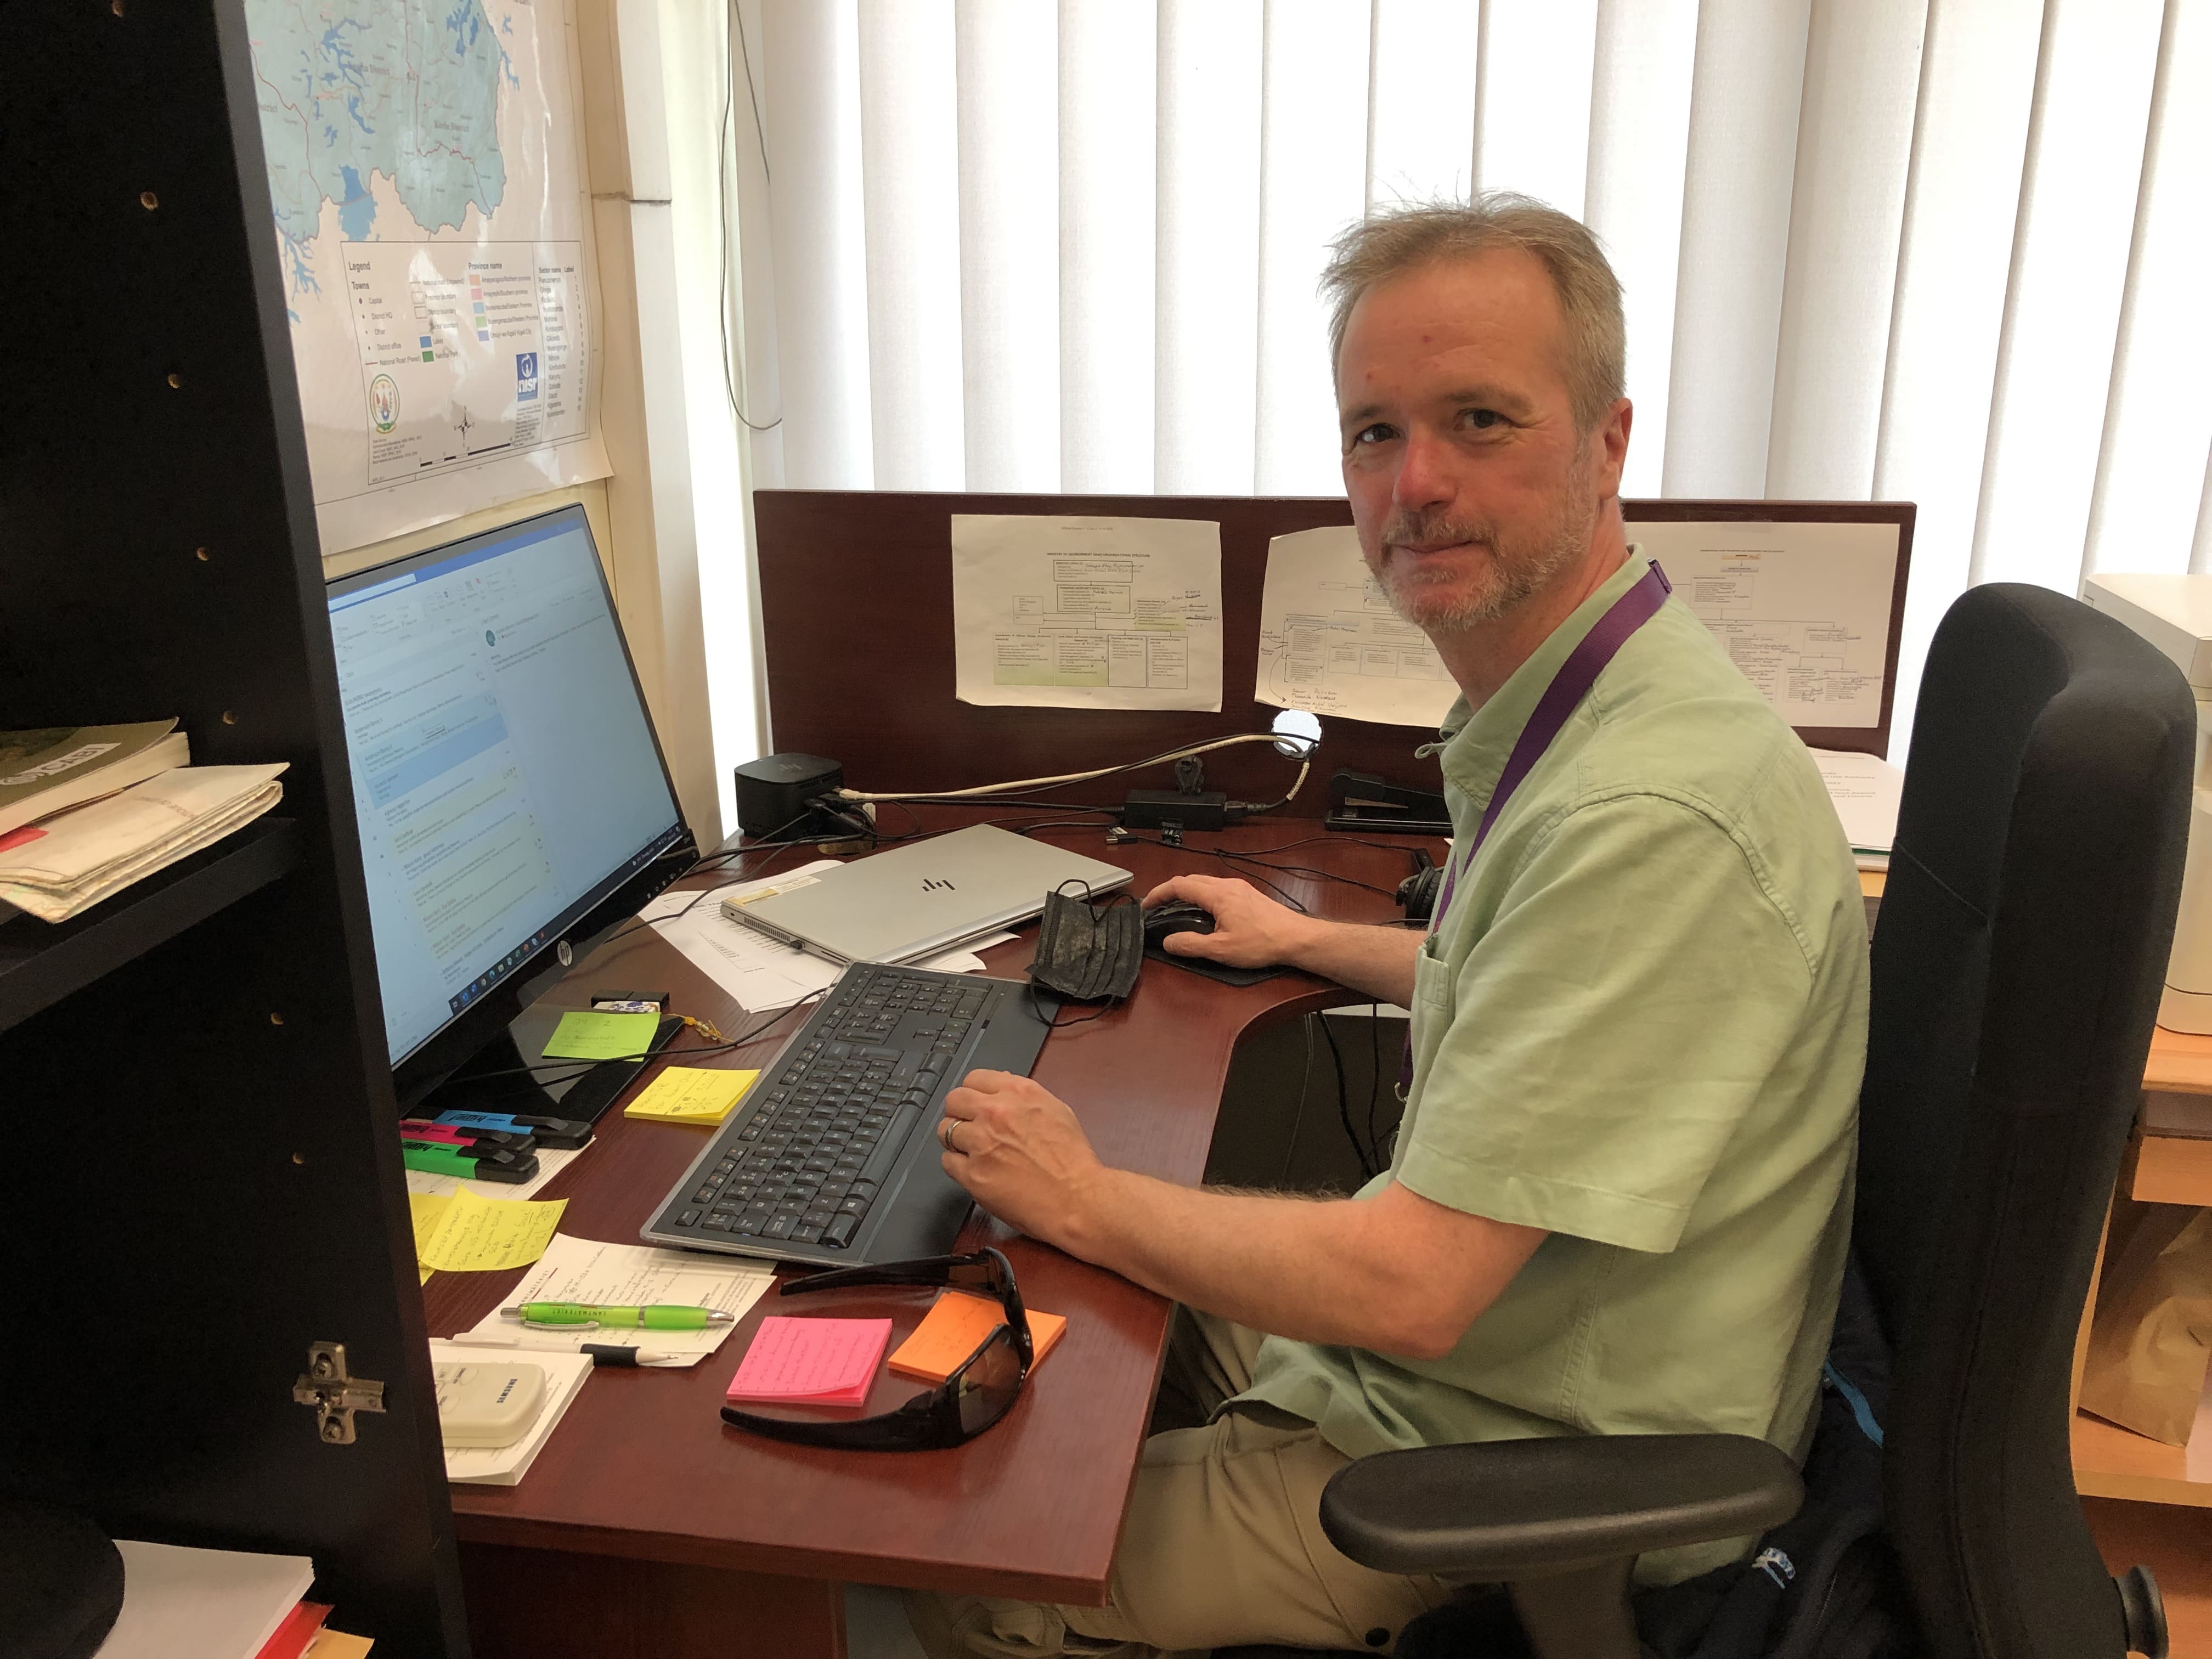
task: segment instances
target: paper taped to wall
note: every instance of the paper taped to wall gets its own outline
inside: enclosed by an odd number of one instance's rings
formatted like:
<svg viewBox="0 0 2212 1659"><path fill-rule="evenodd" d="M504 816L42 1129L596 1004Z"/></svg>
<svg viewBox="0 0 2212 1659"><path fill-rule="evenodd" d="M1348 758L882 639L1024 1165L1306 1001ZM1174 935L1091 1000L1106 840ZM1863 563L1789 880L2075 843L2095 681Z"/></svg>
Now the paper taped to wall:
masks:
<svg viewBox="0 0 2212 1659"><path fill-rule="evenodd" d="M1163 519L954 514L951 528L957 698L981 706L1220 711L1222 705L1220 527L1212 521Z"/></svg>
<svg viewBox="0 0 2212 1659"><path fill-rule="evenodd" d="M1895 523L1643 520L1627 526L1630 540L1659 562L1678 597L1714 632L1737 665L1793 727L1873 728L1881 725L1899 534Z"/></svg>
<svg viewBox="0 0 2212 1659"><path fill-rule="evenodd" d="M1419 629L1395 615L1366 565L1352 527L1330 526L1273 538L1270 544L1262 598L1255 700L1327 716L1437 729L1459 693L1432 645Z"/></svg>

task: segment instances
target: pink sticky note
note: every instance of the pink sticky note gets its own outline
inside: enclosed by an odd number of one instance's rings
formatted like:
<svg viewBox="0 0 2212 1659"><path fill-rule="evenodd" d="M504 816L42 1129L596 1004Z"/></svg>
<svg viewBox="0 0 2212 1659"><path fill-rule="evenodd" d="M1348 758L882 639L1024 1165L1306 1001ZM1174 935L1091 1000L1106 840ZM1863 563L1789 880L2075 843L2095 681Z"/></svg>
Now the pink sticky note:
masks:
<svg viewBox="0 0 2212 1659"><path fill-rule="evenodd" d="M839 1406L864 1404L893 1328L891 1320L769 1316L763 1319L726 1392L730 1400L788 1401Z"/></svg>

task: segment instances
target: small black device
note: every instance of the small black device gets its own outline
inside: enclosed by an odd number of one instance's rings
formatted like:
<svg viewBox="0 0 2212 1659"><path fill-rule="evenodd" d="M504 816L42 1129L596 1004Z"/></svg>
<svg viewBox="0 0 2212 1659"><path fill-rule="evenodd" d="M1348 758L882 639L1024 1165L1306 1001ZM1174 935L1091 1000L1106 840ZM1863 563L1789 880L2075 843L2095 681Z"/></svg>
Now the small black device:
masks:
<svg viewBox="0 0 2212 1659"><path fill-rule="evenodd" d="M1189 793L1133 789L1128 792L1121 814L1121 823L1125 829L1175 829L1182 830L1213 830L1225 828L1230 820L1228 797L1220 792Z"/></svg>
<svg viewBox="0 0 2212 1659"><path fill-rule="evenodd" d="M854 833L846 820L830 817L811 804L822 796L843 787L842 767L833 760L800 753L780 753L747 762L734 768L736 809L740 830L749 837L781 839L842 838Z"/></svg>
<svg viewBox="0 0 2212 1659"><path fill-rule="evenodd" d="M1340 769L1330 777L1329 809L1323 821L1329 830L1449 836L1453 832L1446 805L1441 793L1392 784L1377 776Z"/></svg>
<svg viewBox="0 0 2212 1659"><path fill-rule="evenodd" d="M1186 900L1170 900L1144 912L1142 927L1145 945L1148 949L1158 948L1171 935L1186 933L1211 934L1218 926L1212 913L1198 903Z"/></svg>
<svg viewBox="0 0 2212 1659"><path fill-rule="evenodd" d="M840 1267L943 1252L956 1238L971 1208L968 1193L944 1172L933 1127L944 1095L973 1067L1029 1073L1060 1008L1057 1000L1024 982L860 962L846 972L692 1164L640 1233L646 1243Z"/></svg>

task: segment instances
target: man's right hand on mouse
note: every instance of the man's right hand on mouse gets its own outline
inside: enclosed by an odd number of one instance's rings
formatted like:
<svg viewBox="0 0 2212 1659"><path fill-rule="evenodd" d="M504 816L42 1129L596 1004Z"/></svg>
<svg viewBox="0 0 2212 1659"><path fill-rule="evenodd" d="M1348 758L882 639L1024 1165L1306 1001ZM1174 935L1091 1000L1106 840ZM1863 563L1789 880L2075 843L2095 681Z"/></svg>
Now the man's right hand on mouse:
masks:
<svg viewBox="0 0 2212 1659"><path fill-rule="evenodd" d="M1209 933L1186 932L1170 935L1159 947L1169 954L1203 958L1243 969L1296 963L1298 951L1325 927L1291 910L1241 880L1189 874L1172 878L1151 890L1143 901L1147 910L1172 899L1199 903L1215 917L1215 930Z"/></svg>

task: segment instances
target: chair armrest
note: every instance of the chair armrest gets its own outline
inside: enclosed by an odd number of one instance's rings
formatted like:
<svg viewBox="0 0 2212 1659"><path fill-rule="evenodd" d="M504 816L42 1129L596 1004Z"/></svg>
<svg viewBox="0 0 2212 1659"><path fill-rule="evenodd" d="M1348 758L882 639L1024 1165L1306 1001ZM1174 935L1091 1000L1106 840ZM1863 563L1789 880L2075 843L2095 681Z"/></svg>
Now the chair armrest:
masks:
<svg viewBox="0 0 2212 1659"><path fill-rule="evenodd" d="M1638 1555L1647 1551L1762 1533L1796 1515L1804 1495L1798 1471L1786 1455L1761 1439L1729 1435L1577 1437L1462 1443L1382 1453L1355 1461L1331 1478L1320 1503L1320 1519L1329 1539L1352 1559L1379 1571L1496 1583Z"/></svg>

